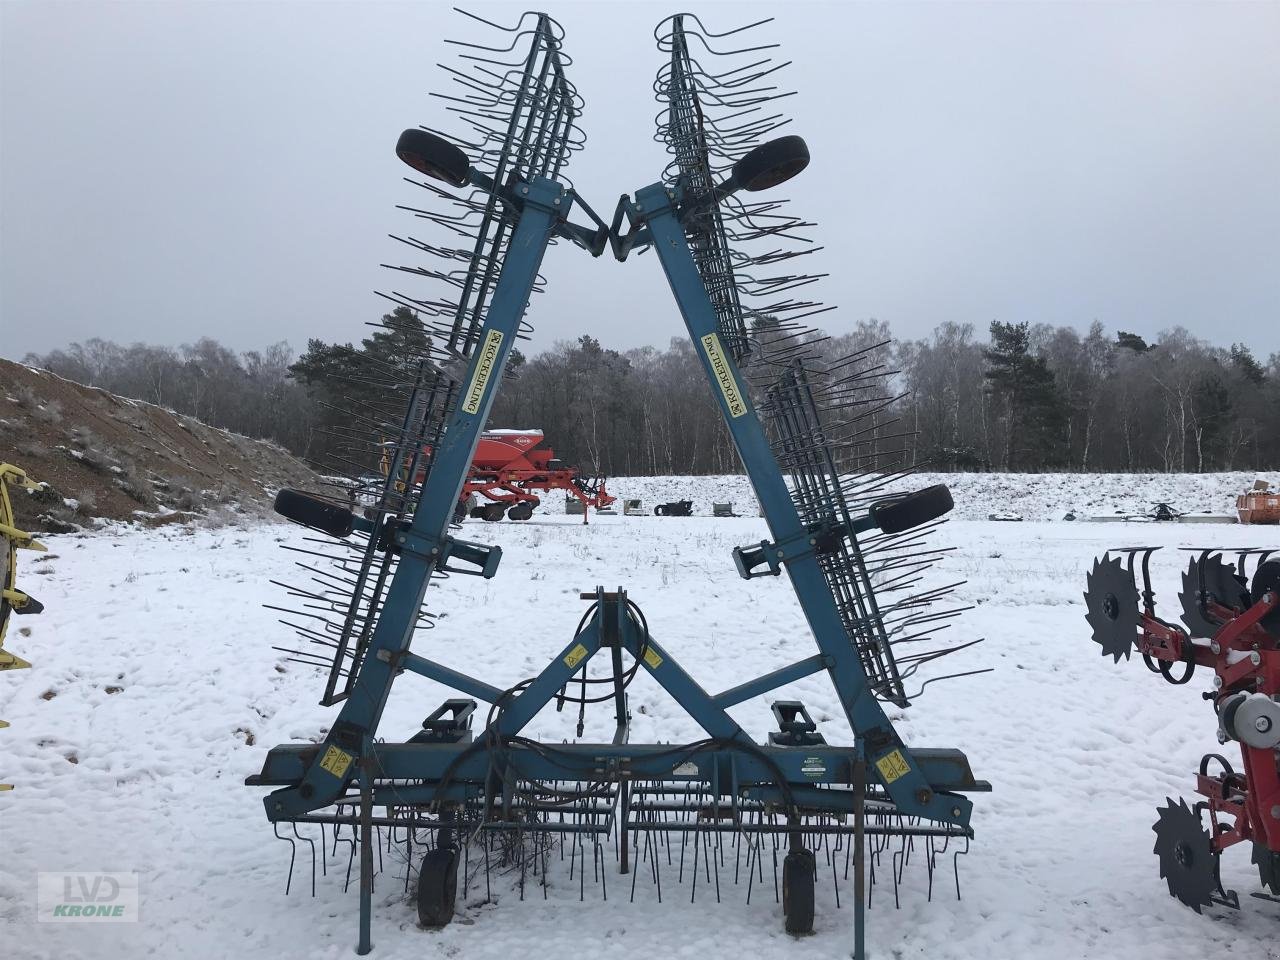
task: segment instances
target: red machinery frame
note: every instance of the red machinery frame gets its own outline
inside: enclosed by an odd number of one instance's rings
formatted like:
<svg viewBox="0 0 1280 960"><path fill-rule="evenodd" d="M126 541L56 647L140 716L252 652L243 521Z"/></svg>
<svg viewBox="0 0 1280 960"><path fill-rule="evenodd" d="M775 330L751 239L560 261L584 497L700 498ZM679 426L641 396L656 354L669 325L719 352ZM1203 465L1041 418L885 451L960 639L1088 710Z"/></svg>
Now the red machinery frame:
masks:
<svg viewBox="0 0 1280 960"><path fill-rule="evenodd" d="M461 494L455 519L459 521L469 514L474 518L497 522L504 517L519 521L529 519L542 499L536 494L559 490L582 503L584 525L591 508L602 509L614 504L616 498L607 493L605 477L583 477L576 467L566 465L556 459L554 449L542 446L544 435L540 430L496 429L482 432ZM482 497L490 502L467 509L472 496ZM425 468L425 462L418 469L417 483L421 483ZM390 466L383 463L384 476ZM430 447L423 449L429 458Z"/></svg>
<svg viewBox="0 0 1280 960"><path fill-rule="evenodd" d="M1211 640L1196 641L1184 630L1156 617L1148 563L1153 547L1129 551L1129 572L1135 573L1134 555L1142 553L1143 590L1135 645L1149 668L1174 684L1186 683L1197 666L1214 670L1214 691L1205 694L1220 714L1224 701L1240 693L1261 693L1274 698L1280 695L1280 638L1259 625L1261 620L1280 606L1280 591L1270 586L1244 611L1222 605L1209 595L1197 598L1210 618L1222 624ZM1242 756L1242 772L1235 772L1220 754L1207 754L1201 761L1195 787L1209 813L1211 850L1216 854L1243 841L1257 842L1273 852L1280 851L1280 765L1277 748L1254 747L1237 740ZM1216 775L1209 773L1209 760L1216 760L1223 770ZM1177 665L1185 666L1175 674Z"/></svg>

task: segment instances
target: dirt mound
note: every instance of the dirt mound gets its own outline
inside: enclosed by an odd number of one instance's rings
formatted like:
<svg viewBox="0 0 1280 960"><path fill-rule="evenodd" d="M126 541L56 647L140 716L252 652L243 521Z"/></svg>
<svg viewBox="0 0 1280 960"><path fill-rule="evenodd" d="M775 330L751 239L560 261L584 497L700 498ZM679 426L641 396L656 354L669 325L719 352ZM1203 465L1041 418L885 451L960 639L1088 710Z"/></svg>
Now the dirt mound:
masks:
<svg viewBox="0 0 1280 960"><path fill-rule="evenodd" d="M309 468L278 445L233 434L149 403L125 398L69 381L48 372L0 359L0 461L10 461L49 486L38 494L14 493L14 507L19 523L34 531L57 532L90 525L96 518L162 523L216 510L266 511L275 490L283 486L316 487L318 480Z"/></svg>

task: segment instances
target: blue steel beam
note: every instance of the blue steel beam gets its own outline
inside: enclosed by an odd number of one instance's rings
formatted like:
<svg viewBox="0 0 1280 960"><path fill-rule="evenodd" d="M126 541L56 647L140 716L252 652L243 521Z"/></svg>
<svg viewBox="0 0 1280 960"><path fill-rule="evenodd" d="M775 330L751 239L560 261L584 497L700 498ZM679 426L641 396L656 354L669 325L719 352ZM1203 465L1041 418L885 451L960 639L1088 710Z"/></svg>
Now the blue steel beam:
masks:
<svg viewBox="0 0 1280 960"><path fill-rule="evenodd" d="M583 781L600 780L598 768L603 760L621 761L634 778L699 783L704 788L712 781L712 771L732 756L741 786L774 783L776 765L790 784L848 784L858 755L855 747L825 744L802 748L765 745L736 747L732 744L695 750L682 745L590 743L548 744L539 751L517 744L505 746L506 753L522 772L545 780L570 779L569 771L577 768ZM371 747L368 767L374 780L414 780L439 781L448 772L450 784L473 783L483 787L491 761L479 738L474 744L420 743L376 743ZM917 749L912 756L938 791L988 792L990 784L975 779L964 753L950 749ZM322 751L316 744L282 744L269 751L261 773L248 779L252 785L294 784ZM682 768L686 761L698 769L696 773ZM726 796L732 785L722 777ZM437 787L429 783L421 789L433 790ZM672 772L679 765L682 773Z"/></svg>
<svg viewBox="0 0 1280 960"><path fill-rule="evenodd" d="M711 697L711 702L718 707L725 709L766 693L784 685L806 677L825 669L827 665L824 658L820 653L761 676Z"/></svg>
<svg viewBox="0 0 1280 960"><path fill-rule="evenodd" d="M406 670L439 682L453 689L492 704L497 703L505 691L434 661L406 651L401 657L401 663Z"/></svg>
<svg viewBox="0 0 1280 960"><path fill-rule="evenodd" d="M327 805L340 795L356 773L356 760L367 753L398 669L399 655L409 648L428 582L448 547L448 527L539 270L549 239L572 207L572 198L558 182L538 177L512 189L521 211L480 333L439 447L433 453L432 463L409 529L396 537L402 553L355 683L317 757L297 786L276 791L263 799L269 820L283 820Z"/></svg>
<svg viewBox="0 0 1280 960"><path fill-rule="evenodd" d="M633 210L646 226L707 377L756 494L775 542L793 541L807 534L734 360L719 338L718 318L685 237L675 205L676 193L659 182L636 191ZM968 828L972 804L963 797L936 794L874 695L815 556L810 550L782 558L816 642L829 663L827 668L850 723L865 748L870 767L905 815L926 817Z"/></svg>

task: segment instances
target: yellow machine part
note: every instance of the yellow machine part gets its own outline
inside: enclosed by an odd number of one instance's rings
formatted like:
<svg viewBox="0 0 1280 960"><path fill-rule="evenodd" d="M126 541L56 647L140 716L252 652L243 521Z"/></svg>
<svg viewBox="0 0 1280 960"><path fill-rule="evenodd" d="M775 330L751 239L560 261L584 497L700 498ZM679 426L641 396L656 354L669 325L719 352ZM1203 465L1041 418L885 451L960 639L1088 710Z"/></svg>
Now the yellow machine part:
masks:
<svg viewBox="0 0 1280 960"><path fill-rule="evenodd" d="M33 535L16 527L9 492L10 485L29 491L37 490L41 486L18 467L0 462L0 672L31 667L31 663L2 648L9 620L14 613L38 612L42 607L28 595L16 587L17 549L46 550L45 546L34 539ZM0 784L0 792L14 789L11 784ZM8 723L0 719L0 729L8 727Z"/></svg>

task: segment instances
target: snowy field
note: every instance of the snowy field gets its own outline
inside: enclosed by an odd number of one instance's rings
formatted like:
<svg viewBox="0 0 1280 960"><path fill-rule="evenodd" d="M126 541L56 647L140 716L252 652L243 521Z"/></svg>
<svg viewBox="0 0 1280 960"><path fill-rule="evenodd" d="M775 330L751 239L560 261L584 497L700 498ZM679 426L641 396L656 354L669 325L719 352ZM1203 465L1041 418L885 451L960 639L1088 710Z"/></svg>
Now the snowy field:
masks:
<svg viewBox="0 0 1280 960"><path fill-rule="evenodd" d="M0 797L0 954L15 958L332 958L352 956L356 933L357 885L342 892L346 853L331 857L311 899L308 858L300 857L292 895L283 894L290 847L274 838L261 809L264 790L241 785L277 742L318 740L337 711L316 706L324 680L271 648L294 639L263 604L282 600L268 580L297 578L282 543L302 543L299 528L266 523L242 529L166 529L48 537L51 555L25 567L25 582L47 613L16 622L8 645L36 668L0 676L0 778L18 786ZM1155 555L1156 589L1165 617L1175 618L1181 546L1279 547L1277 528L1044 522L996 523L966 518L1007 510L1047 518L1069 509L1108 511L1163 498L1184 509L1222 510L1251 477L1166 478L1123 504L1111 478L1037 477L1037 493L1023 497L1009 477L971 478L955 485L959 516L938 534L954 550L937 573L939 581L965 579L956 599L974 606L949 633L986 642L943 664L948 671L993 666L993 673L934 685L894 722L910 746L960 747L995 792L974 795L976 840L960 864L963 899L956 901L947 862L927 903L920 857L906 869L898 910L882 867L868 916L872 957L1163 960L1280 957L1280 907L1247 897L1260 887L1246 849L1223 858L1223 882L1241 893L1243 910L1194 914L1168 896L1152 851L1155 808L1168 796L1189 795L1199 756L1217 747L1201 675L1187 688L1170 687L1136 661L1113 666L1089 639L1081 596L1091 560L1107 547L1138 541L1170 547ZM623 585L645 612L655 637L713 692L806 655L813 649L786 579L739 580L729 551L766 535L762 519L600 517L585 528L567 516L537 516L526 524L468 522L463 537L500 543L505 555L495 580L454 577L428 595L439 626L419 636L414 649L504 687L536 671L566 643L584 609L578 590ZM458 918L441 932L421 930L403 892L403 866L388 855L375 893L374 958L760 957L832 958L850 955L850 881L840 910L820 874L815 935L797 940L785 935L770 881L748 904L726 876L721 904L702 886L691 906L687 886L665 885L661 906L643 879L632 905L626 881L611 874L606 904L588 876L586 903L563 874L521 902L508 878L496 878L493 903L473 887ZM93 926L34 923L37 871L135 871L140 874L141 922ZM688 741L702 735L641 672L632 688L633 740ZM451 691L408 674L395 685L381 733L406 737ZM773 695L804 700L831 742L849 741L829 684L815 675ZM672 478L670 491L659 481L618 481L615 492L654 501L746 489L742 481ZM555 740L572 737L575 711L539 715L527 733ZM729 711L762 741L774 723L763 699ZM586 739L607 738L613 720L608 704L588 716Z"/></svg>

